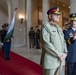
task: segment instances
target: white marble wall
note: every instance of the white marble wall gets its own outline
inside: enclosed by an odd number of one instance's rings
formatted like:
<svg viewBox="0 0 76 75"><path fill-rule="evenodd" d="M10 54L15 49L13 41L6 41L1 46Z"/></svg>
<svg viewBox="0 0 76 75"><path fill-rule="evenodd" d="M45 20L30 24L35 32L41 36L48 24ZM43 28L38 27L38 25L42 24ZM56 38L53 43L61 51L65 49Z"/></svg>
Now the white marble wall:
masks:
<svg viewBox="0 0 76 75"><path fill-rule="evenodd" d="M48 19L47 12L50 7L50 0L42 0L42 10L43 16L42 14L43 18L42 17L43 20L43 24L48 21Z"/></svg>
<svg viewBox="0 0 76 75"><path fill-rule="evenodd" d="M76 0L70 0L70 13L76 13Z"/></svg>

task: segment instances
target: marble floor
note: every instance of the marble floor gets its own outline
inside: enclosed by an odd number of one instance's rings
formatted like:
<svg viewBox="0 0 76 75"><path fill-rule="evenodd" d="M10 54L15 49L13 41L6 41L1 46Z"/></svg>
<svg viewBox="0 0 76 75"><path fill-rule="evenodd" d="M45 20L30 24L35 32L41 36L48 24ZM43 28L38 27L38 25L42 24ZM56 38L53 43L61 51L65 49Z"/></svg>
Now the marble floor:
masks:
<svg viewBox="0 0 76 75"><path fill-rule="evenodd" d="M16 53L32 61L38 64L40 64L41 52L43 51L40 49L31 48L31 49L27 47L21 47L19 48L12 48L11 50Z"/></svg>

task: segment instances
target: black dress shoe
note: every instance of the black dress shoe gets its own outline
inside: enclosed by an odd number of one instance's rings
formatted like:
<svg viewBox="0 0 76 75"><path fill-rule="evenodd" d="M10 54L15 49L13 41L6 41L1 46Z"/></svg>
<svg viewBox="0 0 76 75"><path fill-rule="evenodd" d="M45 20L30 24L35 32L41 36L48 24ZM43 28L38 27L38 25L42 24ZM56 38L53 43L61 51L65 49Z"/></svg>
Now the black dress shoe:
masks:
<svg viewBox="0 0 76 75"><path fill-rule="evenodd" d="M40 49L40 47L36 47L36 49Z"/></svg>
<svg viewBox="0 0 76 75"><path fill-rule="evenodd" d="M5 58L5 60L12 60L9 58Z"/></svg>

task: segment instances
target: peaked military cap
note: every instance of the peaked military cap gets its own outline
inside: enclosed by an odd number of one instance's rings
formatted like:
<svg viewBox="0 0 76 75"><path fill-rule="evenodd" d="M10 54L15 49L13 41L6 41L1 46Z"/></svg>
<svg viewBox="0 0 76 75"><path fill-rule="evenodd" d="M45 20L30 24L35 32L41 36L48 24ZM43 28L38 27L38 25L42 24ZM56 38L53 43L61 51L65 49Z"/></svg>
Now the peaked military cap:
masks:
<svg viewBox="0 0 76 75"><path fill-rule="evenodd" d="M59 12L59 8L60 7L56 6L52 8L47 11L48 16L50 13L51 15L51 13L60 15L62 13Z"/></svg>
<svg viewBox="0 0 76 75"><path fill-rule="evenodd" d="M70 19L72 20L76 20L76 13L73 13L69 15Z"/></svg>
<svg viewBox="0 0 76 75"><path fill-rule="evenodd" d="M9 27L7 26L10 24L6 23L4 25L5 27Z"/></svg>

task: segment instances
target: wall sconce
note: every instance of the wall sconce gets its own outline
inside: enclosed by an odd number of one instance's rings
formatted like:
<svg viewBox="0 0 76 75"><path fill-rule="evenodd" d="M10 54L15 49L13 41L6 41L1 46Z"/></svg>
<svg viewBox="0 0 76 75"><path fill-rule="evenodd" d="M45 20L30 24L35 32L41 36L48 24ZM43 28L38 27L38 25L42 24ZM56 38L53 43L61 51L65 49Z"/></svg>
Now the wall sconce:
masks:
<svg viewBox="0 0 76 75"><path fill-rule="evenodd" d="M22 24L24 19L22 17L21 20L21 24Z"/></svg>
<svg viewBox="0 0 76 75"><path fill-rule="evenodd" d="M24 16L20 15L19 14L20 23L22 24L24 19Z"/></svg>

